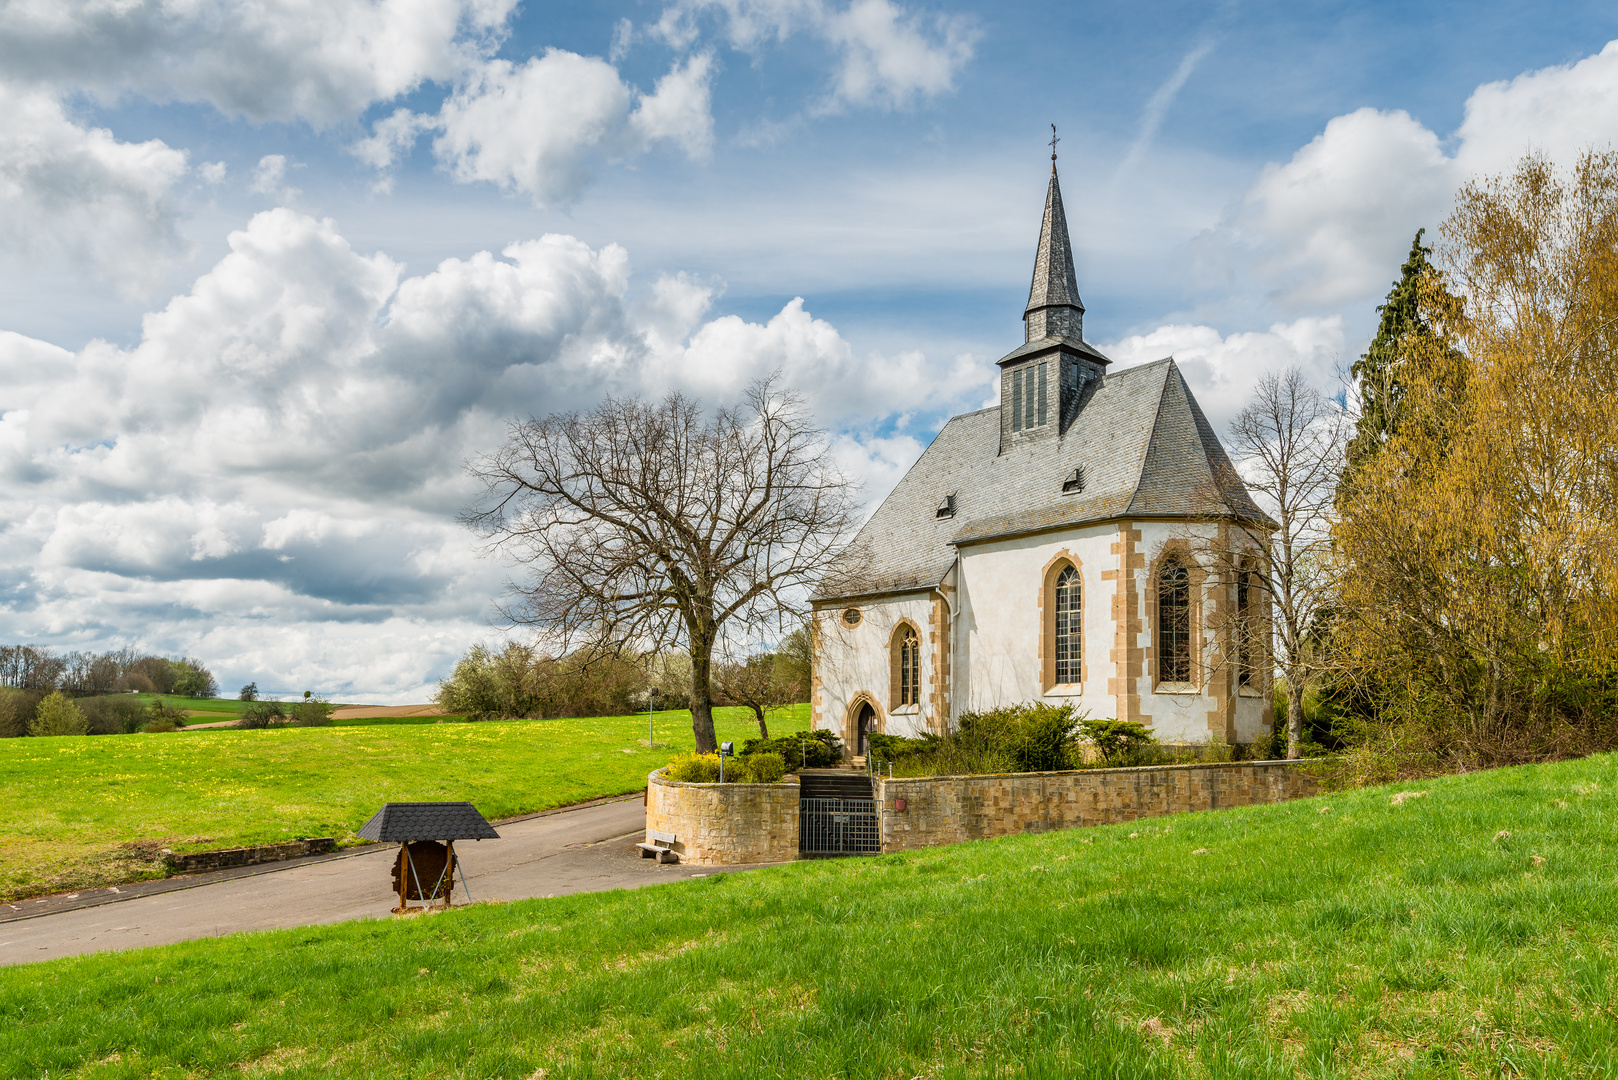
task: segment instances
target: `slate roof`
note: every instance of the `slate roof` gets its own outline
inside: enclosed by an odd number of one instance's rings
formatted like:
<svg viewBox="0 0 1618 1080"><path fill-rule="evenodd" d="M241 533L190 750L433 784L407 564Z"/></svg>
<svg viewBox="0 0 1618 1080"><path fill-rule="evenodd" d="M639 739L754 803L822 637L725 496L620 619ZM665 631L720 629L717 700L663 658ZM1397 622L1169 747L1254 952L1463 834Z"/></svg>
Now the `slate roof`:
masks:
<svg viewBox="0 0 1618 1080"><path fill-rule="evenodd" d="M1172 357L1102 376L1064 435L1015 443L1001 455L999 407L953 417L865 525L839 565L828 574L814 599L828 600L935 587L953 564L957 545L1120 518L1224 515L1275 527L1250 498ZM1079 466L1085 471L1083 492L1063 495L1062 482ZM953 493L956 514L950 519L935 516L941 499Z"/></svg>
<svg viewBox="0 0 1618 1080"><path fill-rule="evenodd" d="M412 842L420 840L498 839L499 835L470 802L409 802L385 804L356 834L360 839L384 842Z"/></svg>

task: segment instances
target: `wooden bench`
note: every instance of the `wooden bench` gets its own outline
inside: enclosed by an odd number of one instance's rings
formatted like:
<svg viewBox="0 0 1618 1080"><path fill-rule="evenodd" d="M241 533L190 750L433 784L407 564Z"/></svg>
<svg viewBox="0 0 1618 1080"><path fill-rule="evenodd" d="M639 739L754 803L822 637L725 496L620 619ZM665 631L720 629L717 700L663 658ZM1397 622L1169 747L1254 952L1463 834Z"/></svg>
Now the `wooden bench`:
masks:
<svg viewBox="0 0 1618 1080"><path fill-rule="evenodd" d="M671 849L677 841L677 834L660 832L655 830L648 830L648 841L638 843L637 847L641 849L641 858L656 857L660 863L675 863L679 861L679 855Z"/></svg>

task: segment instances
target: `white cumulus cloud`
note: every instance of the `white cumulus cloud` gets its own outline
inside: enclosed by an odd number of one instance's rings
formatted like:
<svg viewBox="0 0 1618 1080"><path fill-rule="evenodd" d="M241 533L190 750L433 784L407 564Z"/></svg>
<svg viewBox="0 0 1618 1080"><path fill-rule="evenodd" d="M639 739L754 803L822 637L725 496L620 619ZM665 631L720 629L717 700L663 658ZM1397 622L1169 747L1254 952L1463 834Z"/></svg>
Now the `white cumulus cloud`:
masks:
<svg viewBox="0 0 1618 1080"><path fill-rule="evenodd" d="M710 86L714 65L711 54L701 53L677 62L648 95L630 88L610 62L556 48L521 63L493 59L470 71L434 116L399 109L373 126L373 134L350 148L361 159L386 174L424 132L437 132L433 153L459 183L486 182L527 195L540 207L571 201L589 183L593 166L602 161L625 160L662 141L677 146L693 159L707 158L714 144Z"/></svg>
<svg viewBox="0 0 1618 1080"><path fill-rule="evenodd" d="M991 364L933 363L920 354L857 357L837 330L795 300L764 324L708 314L719 285L672 273L636 292L626 251L555 234L453 259L412 277L386 254L357 252L332 223L280 207L257 215L229 237L229 252L185 292L145 318L140 340L125 348L96 341L75 352L15 334L0 333L0 472L9 496L0 506L0 609L17 638L99 648L128 642L208 657L222 679L293 691L310 686L345 698L420 699L466 645L488 636L487 617L507 568L480 560L454 514L475 496L460 463L498 444L511 417L592 406L605 393L656 395L680 387L713 404L732 401L747 380L781 369L836 431L945 413L981 396ZM890 436L842 436L839 450L878 496L920 449L917 439L901 430Z"/></svg>
<svg viewBox="0 0 1618 1080"><path fill-rule="evenodd" d="M517 0L255 0L250 4L227 0L31 0L0 5L0 67L11 80L60 89L86 89L112 97L130 91L154 100L206 102L224 113L260 121L301 120L320 127L355 118L373 103L389 101L429 81L449 82L480 61L498 42Z"/></svg>
<svg viewBox="0 0 1618 1080"><path fill-rule="evenodd" d="M970 18L914 11L885 0L852 0L846 7L817 0L677 0L666 6L652 31L669 43L684 49L699 38L704 17L718 19L722 36L738 50L755 52L768 42L782 42L799 33L820 39L835 52L836 66L823 109L849 105L899 107L952 90L959 71L972 58L979 33Z"/></svg>
<svg viewBox="0 0 1618 1080"><path fill-rule="evenodd" d="M491 61L444 103L436 122L443 132L434 143L434 152L461 182L486 181L526 193L543 205L570 198L588 182L591 155L627 151L625 123L634 97L614 67L602 60L556 49L518 65L504 60Z"/></svg>
<svg viewBox="0 0 1618 1080"><path fill-rule="evenodd" d="M629 120L630 126L646 144L666 139L679 146L692 159L705 159L711 154L714 137L711 109L711 80L714 61L711 53L703 53L686 58L658 81L653 93L641 98Z"/></svg>
<svg viewBox="0 0 1618 1080"><path fill-rule="evenodd" d="M119 142L110 130L80 125L52 95L0 82L0 184L0 243L25 255L60 254L100 272L126 293L142 294L183 252L173 187L186 171L186 153L155 139L140 143Z"/></svg>
<svg viewBox="0 0 1618 1080"><path fill-rule="evenodd" d="M1464 120L1448 141L1402 110L1363 109L1331 119L1320 134L1286 161L1268 166L1219 225L1200 236L1194 246L1202 274L1219 287L1256 283L1285 314L1364 303L1385 293L1418 227L1436 228L1452 205L1455 191L1469 177L1509 171L1524 154L1536 150L1567 166L1583 148L1609 146L1618 135L1618 41L1593 56L1478 87L1466 102Z"/></svg>
<svg viewBox="0 0 1618 1080"><path fill-rule="evenodd" d="M909 13L887 0L854 0L846 10L826 12L822 24L824 35L841 50L841 65L836 77L835 96L841 102L860 105L878 104L904 107L920 97L934 96L953 89L956 74L972 56L977 35L972 24L962 17L924 16Z"/></svg>
<svg viewBox="0 0 1618 1080"><path fill-rule="evenodd" d="M1300 368L1315 387L1333 398L1342 390L1339 378L1345 346L1344 326L1340 316L1301 318L1291 322L1274 324L1265 331L1222 334L1212 327L1194 324L1165 325L1145 334L1133 335L1099 346L1118 370L1173 356L1199 404L1221 438L1230 421L1247 402L1258 379L1265 373L1279 373L1291 367Z"/></svg>

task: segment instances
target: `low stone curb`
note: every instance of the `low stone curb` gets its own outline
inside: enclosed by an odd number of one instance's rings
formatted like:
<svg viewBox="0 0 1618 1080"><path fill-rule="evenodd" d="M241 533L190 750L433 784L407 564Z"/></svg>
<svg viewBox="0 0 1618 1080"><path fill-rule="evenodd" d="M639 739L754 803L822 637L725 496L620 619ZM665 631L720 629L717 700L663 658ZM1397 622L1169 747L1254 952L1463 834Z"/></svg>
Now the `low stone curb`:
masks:
<svg viewBox="0 0 1618 1080"><path fill-rule="evenodd" d="M279 862L316 855L329 854L335 850L336 843L333 837L299 839L275 844L210 850L196 853L178 854L166 851L164 860L174 873L183 873L228 869L266 863Z"/></svg>

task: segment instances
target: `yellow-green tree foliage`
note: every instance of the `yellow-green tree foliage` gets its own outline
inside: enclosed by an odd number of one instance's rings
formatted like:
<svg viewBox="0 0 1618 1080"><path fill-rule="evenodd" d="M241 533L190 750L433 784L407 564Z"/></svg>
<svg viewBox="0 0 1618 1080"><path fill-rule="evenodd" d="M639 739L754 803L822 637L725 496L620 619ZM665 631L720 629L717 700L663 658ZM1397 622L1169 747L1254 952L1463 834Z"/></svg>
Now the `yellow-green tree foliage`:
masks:
<svg viewBox="0 0 1618 1080"><path fill-rule="evenodd" d="M1374 457L1359 464L1351 496L1342 502L1336 539L1345 562L1343 642L1382 707L1370 740L1399 768L1462 768L1547 758L1612 745L1618 732L1618 518L1618 154L1589 152L1569 172L1531 155L1511 175L1474 181L1461 190L1420 290L1425 320L1434 333L1407 341L1411 362L1397 428Z"/></svg>
<svg viewBox="0 0 1618 1080"><path fill-rule="evenodd" d="M474 719L616 715L644 709L649 678L666 691L657 698L658 708L685 708L685 689L681 689L681 663L685 663L683 686L689 687L689 665L680 656L640 657L593 656L583 653L561 658L547 657L530 646L513 641L497 652L480 643L460 659L450 677L441 681L433 699L446 713ZM666 692L671 685L678 693Z"/></svg>
<svg viewBox="0 0 1618 1080"><path fill-rule="evenodd" d="M41 700L29 725L29 735L36 736L85 735L87 726L85 714L60 691L54 691Z"/></svg>

